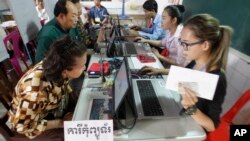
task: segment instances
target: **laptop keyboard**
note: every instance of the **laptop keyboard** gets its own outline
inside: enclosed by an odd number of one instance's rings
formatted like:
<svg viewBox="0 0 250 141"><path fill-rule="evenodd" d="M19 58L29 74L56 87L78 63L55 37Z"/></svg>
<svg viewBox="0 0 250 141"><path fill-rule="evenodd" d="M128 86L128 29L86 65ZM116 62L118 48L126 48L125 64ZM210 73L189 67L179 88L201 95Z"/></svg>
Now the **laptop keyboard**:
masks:
<svg viewBox="0 0 250 141"><path fill-rule="evenodd" d="M143 80L141 81L136 81L137 83L138 88L142 104L143 110L145 116L161 116L163 115L163 111L162 110L159 102L154 89L152 84L150 80Z"/></svg>
<svg viewBox="0 0 250 141"><path fill-rule="evenodd" d="M127 54L137 54L137 53L134 43L125 43L125 47L126 47Z"/></svg>
<svg viewBox="0 0 250 141"><path fill-rule="evenodd" d="M162 75L157 74L151 75L144 75L140 74L140 69L131 69L130 72L132 76L132 79L163 79Z"/></svg>
<svg viewBox="0 0 250 141"><path fill-rule="evenodd" d="M129 34L129 30L127 29L123 29L123 32L124 36L130 35Z"/></svg>

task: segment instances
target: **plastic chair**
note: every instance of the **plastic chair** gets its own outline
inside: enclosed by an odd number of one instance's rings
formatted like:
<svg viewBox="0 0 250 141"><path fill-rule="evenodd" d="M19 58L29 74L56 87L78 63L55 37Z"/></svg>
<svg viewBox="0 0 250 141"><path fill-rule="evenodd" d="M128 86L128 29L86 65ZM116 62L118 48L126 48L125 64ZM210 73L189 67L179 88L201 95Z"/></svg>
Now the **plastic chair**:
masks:
<svg viewBox="0 0 250 141"><path fill-rule="evenodd" d="M247 102L250 102L250 89L248 89L238 100L229 110L229 111L222 116L220 123L217 129L214 131L207 134L207 137L205 141L229 141L230 139L230 125L234 125L233 120L237 114L241 109Z"/></svg>
<svg viewBox="0 0 250 141"><path fill-rule="evenodd" d="M13 91L14 88L6 87L6 86L5 82L0 81L0 103L2 103L5 109L5 111L0 113L0 133L4 138L7 141L26 141L29 139L23 135L17 133L13 131L9 125L7 125L8 119L8 111L10 108L10 104L12 99Z"/></svg>
<svg viewBox="0 0 250 141"><path fill-rule="evenodd" d="M14 54L12 58L10 58L11 63L17 72L20 78L23 74L19 61L18 60L20 57L27 69L29 68L27 63L26 62L27 58L26 54L21 51L20 50L19 46L19 42L21 39L20 33L19 32L17 28L16 30L15 30L10 33L3 39L5 47L7 48L5 49L9 49L7 47L7 42L11 42L13 47Z"/></svg>
<svg viewBox="0 0 250 141"><path fill-rule="evenodd" d="M3 105L5 107L6 111L0 114L0 132L4 137L4 138L8 140L10 138L8 137L14 136L14 135L11 130L7 125L6 123L8 119L8 115L7 113L8 111L6 110L10 109L10 102L12 101L10 101L12 98L12 94L11 96L12 92L10 88L9 90L9 88L5 86L5 84L0 81L0 101ZM2 76L1 77L3 80Z"/></svg>

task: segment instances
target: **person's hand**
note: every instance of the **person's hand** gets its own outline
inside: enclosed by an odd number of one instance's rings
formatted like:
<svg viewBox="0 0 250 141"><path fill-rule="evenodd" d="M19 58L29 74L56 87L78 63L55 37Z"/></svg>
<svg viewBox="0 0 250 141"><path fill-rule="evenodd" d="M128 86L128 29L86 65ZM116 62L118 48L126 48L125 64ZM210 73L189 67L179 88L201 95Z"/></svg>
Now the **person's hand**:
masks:
<svg viewBox="0 0 250 141"><path fill-rule="evenodd" d="M151 49L154 54L155 54L158 59L160 55L161 56L158 50L154 48Z"/></svg>
<svg viewBox="0 0 250 141"><path fill-rule="evenodd" d="M98 43L104 41L105 41L105 29L101 28L99 31L97 41L96 42Z"/></svg>
<svg viewBox="0 0 250 141"><path fill-rule="evenodd" d="M59 127L59 128L63 128L64 127L64 123L63 120L59 119L57 119L57 120Z"/></svg>
<svg viewBox="0 0 250 141"><path fill-rule="evenodd" d="M136 37L134 41L137 42L147 43L147 39L146 39L142 37Z"/></svg>
<svg viewBox="0 0 250 141"><path fill-rule="evenodd" d="M158 69L150 66L145 66L140 69L140 70L143 74L148 75L150 75L159 74L159 73Z"/></svg>
<svg viewBox="0 0 250 141"><path fill-rule="evenodd" d="M141 30L141 27L136 25L132 26L131 25L130 29L138 31Z"/></svg>
<svg viewBox="0 0 250 141"><path fill-rule="evenodd" d="M84 69L83 73L85 76L88 75L87 71L85 70Z"/></svg>
<svg viewBox="0 0 250 141"><path fill-rule="evenodd" d="M63 117L64 122L65 121L71 121L73 117L73 113L69 112Z"/></svg>
<svg viewBox="0 0 250 141"><path fill-rule="evenodd" d="M137 36L138 35L138 31L134 30L129 30L129 35L133 35Z"/></svg>
<svg viewBox="0 0 250 141"><path fill-rule="evenodd" d="M63 120L59 119L54 119L56 120L49 120L47 121L47 125L46 130L54 129L59 128L63 128L64 124L63 126Z"/></svg>
<svg viewBox="0 0 250 141"><path fill-rule="evenodd" d="M186 109L189 107L196 105L196 104L198 101L198 99L196 95L197 95L196 92L195 92L189 88L186 87L182 85L180 85L178 86L179 90L180 95L181 93L182 98L181 103L185 110Z"/></svg>
<svg viewBox="0 0 250 141"><path fill-rule="evenodd" d="M111 29L112 29L112 26L109 22L107 25L106 23L106 28Z"/></svg>

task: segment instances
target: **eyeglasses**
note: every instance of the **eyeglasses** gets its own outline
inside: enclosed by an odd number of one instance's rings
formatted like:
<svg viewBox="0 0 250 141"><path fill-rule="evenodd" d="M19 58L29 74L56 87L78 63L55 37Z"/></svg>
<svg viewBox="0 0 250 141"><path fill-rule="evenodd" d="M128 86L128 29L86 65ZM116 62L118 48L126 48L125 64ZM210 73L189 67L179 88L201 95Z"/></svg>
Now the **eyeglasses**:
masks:
<svg viewBox="0 0 250 141"><path fill-rule="evenodd" d="M187 52L188 48L189 47L190 47L194 45L203 43L204 41L205 40L201 40L191 43L187 43L183 41L180 39L179 38L180 45L183 46L184 50L186 50Z"/></svg>

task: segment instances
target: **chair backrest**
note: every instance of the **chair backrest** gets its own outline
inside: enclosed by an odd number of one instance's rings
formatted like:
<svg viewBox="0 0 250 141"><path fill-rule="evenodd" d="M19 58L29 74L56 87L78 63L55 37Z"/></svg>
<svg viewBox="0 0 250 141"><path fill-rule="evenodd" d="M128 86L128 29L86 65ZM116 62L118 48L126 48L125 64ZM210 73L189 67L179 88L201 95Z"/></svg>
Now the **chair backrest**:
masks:
<svg viewBox="0 0 250 141"><path fill-rule="evenodd" d="M20 33L18 29L17 29L15 30L10 33L3 39L4 43L5 46L8 51L8 42L12 43L12 47L14 52L14 54L10 59L12 64L19 76L20 78L23 74L23 70L22 72L21 66L19 62L19 58L21 59L26 67L26 69L30 68L28 67L27 58L28 58L26 54L25 49L23 48L23 51L20 50L20 47L23 47L25 46L23 44Z"/></svg>
<svg viewBox="0 0 250 141"><path fill-rule="evenodd" d="M248 89L237 101L230 109L228 112L223 115L222 119L228 121L232 122L234 118L244 105L248 102L250 102L250 89Z"/></svg>
<svg viewBox="0 0 250 141"><path fill-rule="evenodd" d="M3 78L5 77L1 75L0 88L0 104L1 102L5 109L5 112L1 112L0 117L0 132L4 137L7 141L8 140L13 136L14 136L14 134L11 130L7 125L6 123L8 119L8 115L7 113L10 108L10 103L12 99L13 88L7 87L9 86L8 84L6 88L5 80L6 82L6 78Z"/></svg>
<svg viewBox="0 0 250 141"><path fill-rule="evenodd" d="M1 80L0 83L0 103L2 103L5 109L5 111L0 113L0 134L4 137L6 141L27 141L27 137L24 136L20 134L18 134L11 129L7 123L8 123L8 112L10 108L10 106L13 96L13 91L14 89L15 88L6 86L5 81L7 79L3 77L5 76L0 75Z"/></svg>
<svg viewBox="0 0 250 141"><path fill-rule="evenodd" d="M13 47L14 53L15 56L19 57L21 56L21 52L19 48L19 41L21 40L21 36L18 29L17 29L13 31L6 36L3 41L4 41L5 47L7 47L7 43L10 42L11 42Z"/></svg>
<svg viewBox="0 0 250 141"><path fill-rule="evenodd" d="M242 95L236 102L221 118L219 126L216 129L216 130L207 134L207 137L205 141L229 141L230 137L230 125L234 124L233 121L234 117L235 118L238 113L247 102L250 102L250 89L247 90L247 91L242 94ZM246 123L249 124L250 124L250 123Z"/></svg>

